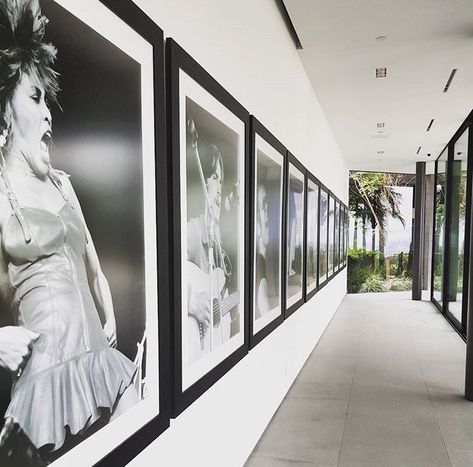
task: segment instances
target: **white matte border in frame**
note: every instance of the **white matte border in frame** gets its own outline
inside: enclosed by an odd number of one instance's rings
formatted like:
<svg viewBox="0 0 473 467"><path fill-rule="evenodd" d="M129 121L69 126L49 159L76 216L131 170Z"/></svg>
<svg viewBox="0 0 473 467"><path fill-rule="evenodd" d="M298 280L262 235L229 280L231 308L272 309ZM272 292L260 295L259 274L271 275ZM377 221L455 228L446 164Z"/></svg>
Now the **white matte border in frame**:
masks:
<svg viewBox="0 0 473 467"><path fill-rule="evenodd" d="M186 390L244 344L244 330L246 329L244 303L245 291L245 240L244 223L245 216L244 189L246 185L245 172L245 123L235 115L180 68L179 73L179 136L180 158L180 193L181 203L180 207L181 243L181 335L182 391ZM189 322L188 311L188 280L187 247L188 219L187 198L188 194L187 185L187 115L186 99L189 99L202 108L218 121L238 135L238 168L240 196L240 202L238 206L238 225L234 228L238 230L239 243L237 256L238 262L238 280L240 300L239 306L240 326L240 331L214 350L191 364L189 362L188 326Z"/></svg>
<svg viewBox="0 0 473 467"><path fill-rule="evenodd" d="M279 262L278 266L279 302L277 306L270 310L258 319L255 318L256 302L257 293L256 288L256 261L257 255L254 253L253 264L253 286L254 290L253 299L253 336L282 314L282 305L281 277L282 269L282 251L283 239L281 234L282 222L282 204L284 200L283 193L284 181L283 177L284 171L284 157L263 138L257 132L255 135L255 151L254 158L255 162L254 171L255 188L254 199L254 211L255 217L254 221L256 226L257 221L256 217L258 209L257 204L257 199L258 161L258 151L261 151L267 158L273 160L274 164L280 167L279 202L279 222L277 227L279 234ZM256 229L255 227L253 238L255 253L256 251Z"/></svg>

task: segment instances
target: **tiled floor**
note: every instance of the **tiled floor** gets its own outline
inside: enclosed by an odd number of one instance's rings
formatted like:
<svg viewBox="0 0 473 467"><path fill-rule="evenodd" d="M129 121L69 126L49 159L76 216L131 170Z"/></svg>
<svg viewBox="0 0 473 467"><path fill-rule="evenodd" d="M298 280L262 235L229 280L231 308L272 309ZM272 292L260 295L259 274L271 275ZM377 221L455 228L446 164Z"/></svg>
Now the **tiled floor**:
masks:
<svg viewBox="0 0 473 467"><path fill-rule="evenodd" d="M473 466L473 404L463 398L464 383L465 343L429 302L411 302L408 293L347 295L344 301L248 460L246 467L308 467L312 466L375 467L403 466L416 467Z"/></svg>

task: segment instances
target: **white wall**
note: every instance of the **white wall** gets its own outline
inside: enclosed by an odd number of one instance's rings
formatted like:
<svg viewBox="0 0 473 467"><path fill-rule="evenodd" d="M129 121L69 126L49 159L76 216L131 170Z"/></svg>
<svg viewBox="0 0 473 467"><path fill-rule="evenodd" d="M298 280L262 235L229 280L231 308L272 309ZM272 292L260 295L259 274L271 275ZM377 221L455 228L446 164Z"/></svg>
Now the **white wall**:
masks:
<svg viewBox="0 0 473 467"><path fill-rule="evenodd" d="M281 140L292 153L346 204L348 193L348 171L316 96L313 91L274 0L134 0L163 29L166 37L172 37L273 133ZM246 356L243 360L176 419L171 421L171 427L132 462L131 466L242 466L336 310L346 291L346 269L338 276Z"/></svg>

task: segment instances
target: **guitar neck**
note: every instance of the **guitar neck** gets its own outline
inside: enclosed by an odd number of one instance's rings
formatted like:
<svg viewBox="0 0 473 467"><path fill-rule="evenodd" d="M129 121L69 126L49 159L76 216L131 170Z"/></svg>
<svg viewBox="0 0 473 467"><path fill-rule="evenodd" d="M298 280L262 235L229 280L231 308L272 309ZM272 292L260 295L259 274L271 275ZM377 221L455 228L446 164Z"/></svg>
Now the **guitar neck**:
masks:
<svg viewBox="0 0 473 467"><path fill-rule="evenodd" d="M214 313L220 311L221 316L224 316L232 310L235 306L239 304L240 300L240 295L239 290L231 294L227 297L219 301L215 301L213 306L214 310Z"/></svg>

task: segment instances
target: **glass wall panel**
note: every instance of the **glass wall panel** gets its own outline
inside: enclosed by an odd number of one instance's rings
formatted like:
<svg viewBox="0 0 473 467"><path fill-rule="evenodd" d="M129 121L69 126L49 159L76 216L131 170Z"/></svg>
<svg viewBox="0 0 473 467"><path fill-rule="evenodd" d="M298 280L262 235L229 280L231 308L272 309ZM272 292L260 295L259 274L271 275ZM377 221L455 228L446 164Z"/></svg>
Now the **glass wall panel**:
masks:
<svg viewBox="0 0 473 467"><path fill-rule="evenodd" d="M318 260L317 253L317 241L318 219L318 208L319 186L310 179L308 179L307 186L308 191L307 194L307 256L306 261L307 269L306 280L307 292L314 290L316 286L317 272L317 264Z"/></svg>
<svg viewBox="0 0 473 467"><path fill-rule="evenodd" d="M327 243L328 237L328 193L322 187L320 190L320 200L319 211L320 221L319 226L320 230L319 241L319 284L322 284L327 278L327 271L328 247Z"/></svg>
<svg viewBox="0 0 473 467"><path fill-rule="evenodd" d="M463 280L464 250L466 201L467 178L468 128L457 141L454 146L453 159L451 167L451 202L450 206L451 212L451 220L449 228L449 261L448 294L446 298L446 307L461 324L462 320L462 302Z"/></svg>
<svg viewBox="0 0 473 467"><path fill-rule="evenodd" d="M433 265L433 298L440 305L442 305L443 295L443 280L444 258L445 227L446 197L447 163L448 154L446 149L436 162L436 176L434 216L434 220L435 224L434 228Z"/></svg>

